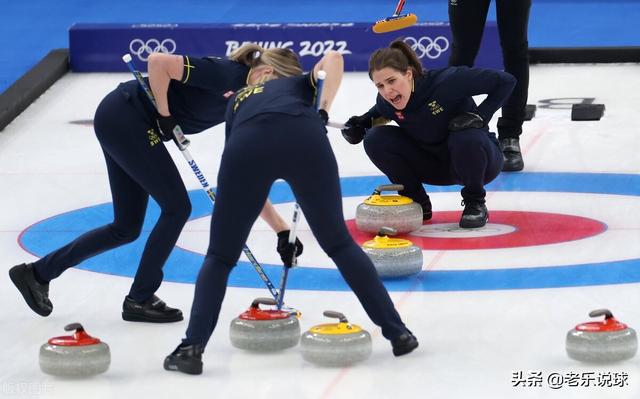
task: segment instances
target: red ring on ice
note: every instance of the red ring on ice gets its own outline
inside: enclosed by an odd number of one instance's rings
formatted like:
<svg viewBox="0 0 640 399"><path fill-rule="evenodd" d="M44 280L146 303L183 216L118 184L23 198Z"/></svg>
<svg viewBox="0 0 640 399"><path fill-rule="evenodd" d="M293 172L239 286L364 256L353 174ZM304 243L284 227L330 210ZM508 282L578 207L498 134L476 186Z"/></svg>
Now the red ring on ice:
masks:
<svg viewBox="0 0 640 399"><path fill-rule="evenodd" d="M537 212L505 211L490 211L489 224L498 224L512 226L516 230L503 234L481 237L469 237L469 233L465 233L464 237L422 237L409 234L398 235L398 237L411 240L415 245L428 250L454 250L511 248L561 243L583 239L600 234L607 230L607 225L602 222L584 217L571 215ZM434 224L459 223L461 211L445 211L443 212L434 212L432 220L424 223L424 225ZM355 225L355 219L346 220L348 229L355 241L359 244L371 239L374 235L370 233L365 233L358 230Z"/></svg>

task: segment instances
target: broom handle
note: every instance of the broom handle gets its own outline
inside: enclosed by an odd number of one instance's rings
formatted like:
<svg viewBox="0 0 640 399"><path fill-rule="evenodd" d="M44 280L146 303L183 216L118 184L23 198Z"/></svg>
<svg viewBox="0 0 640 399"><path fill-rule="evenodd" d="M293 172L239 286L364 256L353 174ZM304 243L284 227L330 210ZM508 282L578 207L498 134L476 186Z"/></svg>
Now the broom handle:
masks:
<svg viewBox="0 0 640 399"><path fill-rule="evenodd" d="M393 16L395 16L399 15L402 10L405 3L405 0L399 0L399 1L394 12Z"/></svg>

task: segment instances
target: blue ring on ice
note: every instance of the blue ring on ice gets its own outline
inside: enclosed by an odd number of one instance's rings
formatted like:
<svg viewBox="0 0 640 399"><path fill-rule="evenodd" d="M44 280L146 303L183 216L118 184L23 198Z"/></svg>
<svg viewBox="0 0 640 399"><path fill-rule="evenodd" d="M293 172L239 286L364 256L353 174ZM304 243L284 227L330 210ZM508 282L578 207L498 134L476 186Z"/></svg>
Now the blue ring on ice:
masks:
<svg viewBox="0 0 640 399"><path fill-rule="evenodd" d="M439 271L422 272L414 276L383 281L389 291L457 291L552 288L631 283L640 282L640 259L631 259L603 262L556 266L497 269ZM591 173L517 173L501 175L487 187L487 191L516 191L605 194L640 196L640 175ZM112 203L105 203L57 215L32 225L21 234L19 241L23 248L37 256L42 256L66 244L81 234L112 221ZM82 263L79 268L96 272L115 275L133 277L150 230L159 216L159 209L154 202L150 201L142 234L135 242L97 256ZM290 272L287 288L298 290L341 291L350 290L336 268L306 267L302 265ZM176 246L164 268L164 280L173 282L194 283L204 256ZM368 196L376 185L389 183L385 176L341 177L343 197ZM229 287L263 288L264 284L248 261L240 261L230 277ZM191 190L189 194L193 208L191 219L205 217L211 213L212 205L203 190ZM293 202L294 198L287 184L276 181L270 193L270 199L275 204ZM277 285L282 265L261 264L270 278ZM429 185L429 192L458 192L459 186L441 187Z"/></svg>

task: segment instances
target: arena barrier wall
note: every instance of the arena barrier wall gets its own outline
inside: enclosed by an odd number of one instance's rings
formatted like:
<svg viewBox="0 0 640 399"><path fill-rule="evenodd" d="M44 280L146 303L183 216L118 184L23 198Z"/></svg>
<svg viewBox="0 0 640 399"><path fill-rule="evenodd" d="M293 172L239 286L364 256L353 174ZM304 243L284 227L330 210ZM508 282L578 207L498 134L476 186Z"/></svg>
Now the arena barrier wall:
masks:
<svg viewBox="0 0 640 399"><path fill-rule="evenodd" d="M415 50L426 68L437 68L446 67L451 50L451 32L448 22L431 22L417 24L404 30L383 34L374 34L369 23L227 24L75 24L70 29L70 65L73 72L124 72L128 69L121 59L122 54L130 53L140 70L146 71L146 61L151 53L160 52L200 56L226 56L246 42L257 43L267 48L279 47L290 48L298 54L305 70L309 70L327 50L336 50L344 55L346 71L366 71L369 56L375 49L386 46L394 39L401 37ZM480 50L476 60L476 67L503 69L496 22L487 22Z"/></svg>

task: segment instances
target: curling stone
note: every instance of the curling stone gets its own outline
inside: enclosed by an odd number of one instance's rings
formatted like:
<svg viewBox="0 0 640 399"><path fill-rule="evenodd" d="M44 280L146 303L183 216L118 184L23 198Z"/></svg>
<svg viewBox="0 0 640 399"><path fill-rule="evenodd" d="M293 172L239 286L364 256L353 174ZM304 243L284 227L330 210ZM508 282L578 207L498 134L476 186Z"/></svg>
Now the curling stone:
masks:
<svg viewBox="0 0 640 399"><path fill-rule="evenodd" d="M40 349L39 360L40 367L43 372L53 375L69 377L84 377L99 374L104 372L109 368L110 362L110 353L109 346L101 340L86 333L83 327L80 323L73 323L64 327L65 331L75 331L73 335L56 337L49 339L47 343L43 344Z"/></svg>
<svg viewBox="0 0 640 399"><path fill-rule="evenodd" d="M252 303L250 308L233 320L230 326L230 339L233 346L242 349L259 352L268 352L281 350L295 346L299 342L300 332L299 322L296 316L287 311L272 309L261 309L258 305L277 305L276 301L271 298L257 298Z"/></svg>
<svg viewBox="0 0 640 399"><path fill-rule="evenodd" d="M423 212L422 207L410 198L399 195L380 195L384 191L399 191L404 189L403 185L395 184L388 185L379 185L374 191L362 204L358 205L356 212L356 225L359 230L366 232L376 233L384 226L388 226L396 229L398 233L406 233L414 231L418 229L422 226L423 218Z"/></svg>
<svg viewBox="0 0 640 399"><path fill-rule="evenodd" d="M321 324L313 327L303 334L301 340L302 355L305 360L323 366L346 366L361 361L365 360L370 356L372 349L372 343L370 334L359 326L349 323L345 316L341 313L333 311L325 311L323 314L327 317L339 319L339 323Z"/></svg>
<svg viewBox="0 0 640 399"><path fill-rule="evenodd" d="M397 233L395 229L387 227L382 227L374 239L367 241L362 244L363 251L369 256L378 272L380 277L399 277L411 275L421 271L423 263L423 256L421 248L415 246L410 240L388 237Z"/></svg>
<svg viewBox="0 0 640 399"><path fill-rule="evenodd" d="M589 313L590 317L606 316L603 321L581 323L567 333L566 342L566 350L569 357L580 361L598 363L619 361L631 358L637 353L637 338L635 330L622 323L615 319L610 311L606 309L599 309Z"/></svg>

